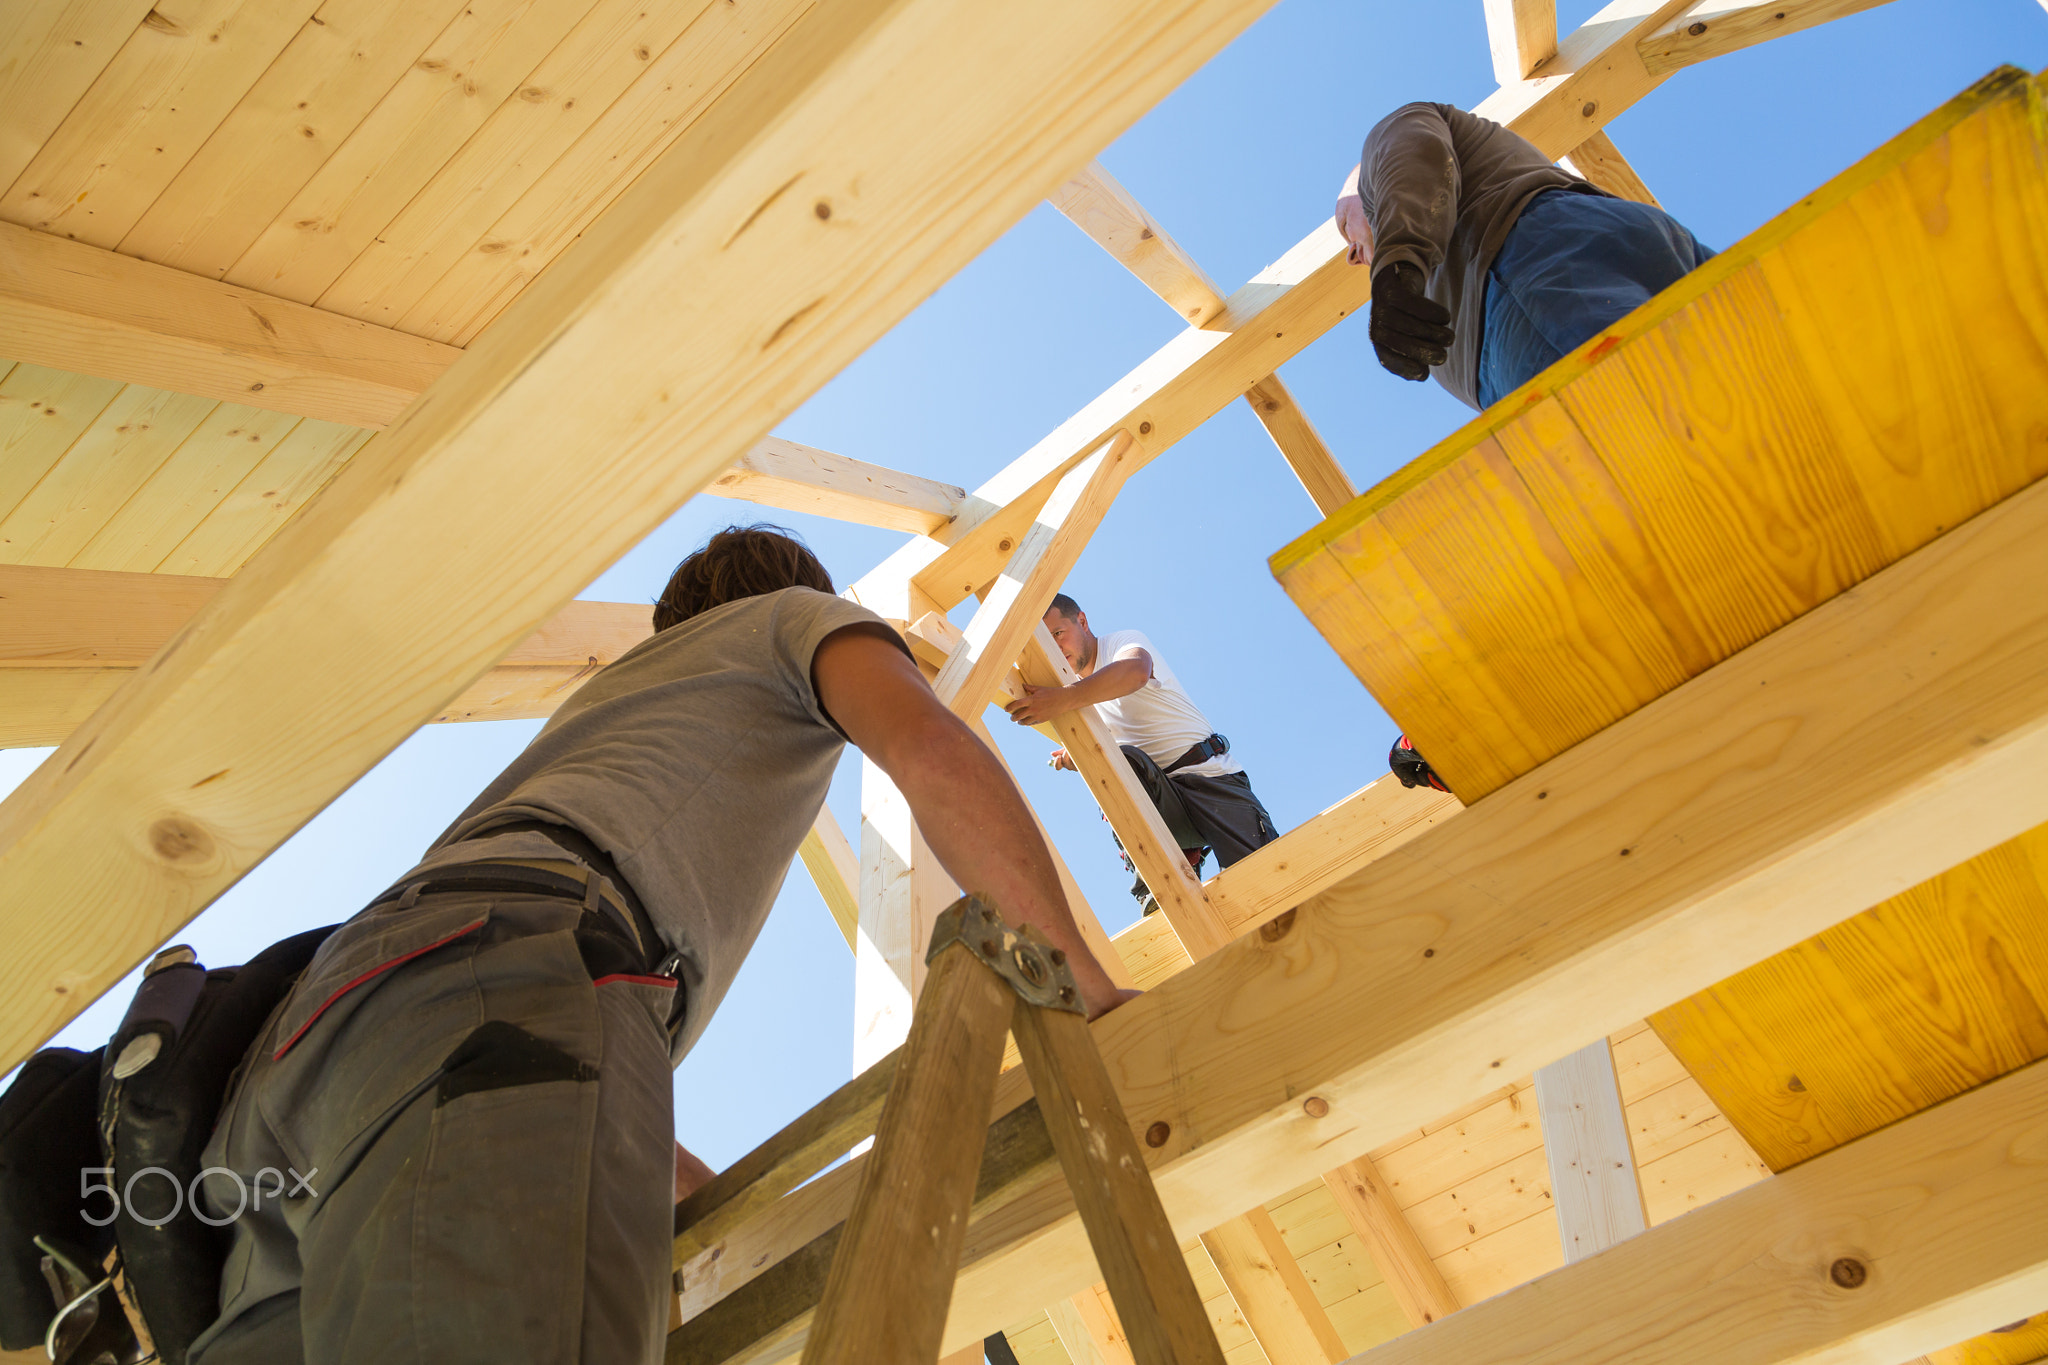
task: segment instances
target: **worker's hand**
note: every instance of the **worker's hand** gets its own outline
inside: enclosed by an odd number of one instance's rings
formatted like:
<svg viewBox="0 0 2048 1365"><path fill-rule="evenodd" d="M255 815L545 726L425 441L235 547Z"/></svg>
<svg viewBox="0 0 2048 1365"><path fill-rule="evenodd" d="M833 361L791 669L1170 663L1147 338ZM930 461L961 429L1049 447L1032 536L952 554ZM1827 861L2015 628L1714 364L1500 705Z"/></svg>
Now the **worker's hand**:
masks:
<svg viewBox="0 0 2048 1365"><path fill-rule="evenodd" d="M677 1142L675 1150L675 1199L678 1203L710 1181L715 1174L708 1166Z"/></svg>
<svg viewBox="0 0 2048 1365"><path fill-rule="evenodd" d="M1071 756L1066 748L1062 747L1053 749L1048 761L1050 766L1056 770L1074 771L1078 770Z"/></svg>
<svg viewBox="0 0 2048 1365"><path fill-rule="evenodd" d="M1357 186L1358 170L1355 166L1341 188L1333 215L1336 225L1349 246L1347 257L1350 264L1370 266L1373 248L1372 232Z"/></svg>
<svg viewBox="0 0 2048 1365"><path fill-rule="evenodd" d="M1427 380L1430 367L1445 364L1454 335L1447 308L1425 296L1423 272L1411 262L1397 261L1373 276L1369 338L1383 367L1400 378L1418 382Z"/></svg>
<svg viewBox="0 0 2048 1365"><path fill-rule="evenodd" d="M1059 686L1046 687L1025 683L1026 696L1006 704L1005 709L1014 722L1027 726L1043 724L1074 709L1073 701L1065 695L1069 689Z"/></svg>

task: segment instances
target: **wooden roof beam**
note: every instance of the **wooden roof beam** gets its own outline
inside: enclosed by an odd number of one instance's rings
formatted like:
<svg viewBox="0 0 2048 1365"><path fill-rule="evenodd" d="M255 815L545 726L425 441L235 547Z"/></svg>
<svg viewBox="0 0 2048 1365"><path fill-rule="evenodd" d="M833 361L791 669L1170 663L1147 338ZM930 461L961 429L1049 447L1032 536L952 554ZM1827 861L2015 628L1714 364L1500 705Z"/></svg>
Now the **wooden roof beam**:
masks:
<svg viewBox="0 0 2048 1365"><path fill-rule="evenodd" d="M1593 185L1621 198L1658 207L1659 201L1605 132L1594 133L1562 159L1570 169Z"/></svg>
<svg viewBox="0 0 2048 1365"><path fill-rule="evenodd" d="M1495 79L1506 86L1534 75L1543 64L1558 53L1558 42L1555 0L1484 0L1485 17Z"/></svg>
<svg viewBox="0 0 2048 1365"><path fill-rule="evenodd" d="M1044 0L1025 8L954 0L849 0L812 9L613 204L390 429L380 434L202 610L191 626L0 806L0 929L11 949L0 971L0 1067L20 1059L203 908L491 665L1020 217L1078 163L1129 125L1265 10L1268 0Z"/></svg>
<svg viewBox="0 0 2048 1365"><path fill-rule="evenodd" d="M1646 70L1660 76L1702 61L1873 8L1890 0L1780 0L1767 4L1749 3L1745 0L1697 0L1655 32L1640 39L1637 46Z"/></svg>
<svg viewBox="0 0 2048 1365"><path fill-rule="evenodd" d="M1279 933L1245 937L1093 1026L1132 1122L1167 1134L1148 1154L1163 1202L1181 1233L1211 1226L1438 1117L1511 1077L1580 1047L2048 819L2048 696L2036 684L2048 662L2048 600L2031 588L2048 575L2048 484L2037 483L1554 759L1300 908ZM977 1220L956 1290L948 1344L957 1346L1073 1292L1093 1277L1083 1232L1060 1191L1035 1187ZM732 1234L708 1283L722 1296L765 1255L769 1264L843 1217L852 1165L842 1179L791 1195L773 1221ZM997 1113L1022 1102L1021 1077L1000 1089Z"/></svg>
<svg viewBox="0 0 2048 1365"><path fill-rule="evenodd" d="M137 670L162 650L231 580L115 571L0 565L0 748L59 745ZM547 717L597 670L651 635L651 609L643 604L572 601L433 717L436 722Z"/></svg>
<svg viewBox="0 0 2048 1365"><path fill-rule="evenodd" d="M39 365L373 429L385 427L462 353L455 347L0 221L0 332L7 357Z"/></svg>
<svg viewBox="0 0 2048 1365"><path fill-rule="evenodd" d="M968 499L964 489L774 437L764 438L704 491L714 495L866 525L926 535L951 521Z"/></svg>
<svg viewBox="0 0 2048 1365"><path fill-rule="evenodd" d="M1417 1365L1449 1359L1479 1365L1613 1365L1648 1359L1683 1359L1691 1365L1769 1365L1791 1361L1896 1362L2023 1317L2048 1297L2048 1183L2040 1180L2037 1154L2048 1142L2048 1064L2038 1063L1656 1227L1609 1252L1573 1264L1357 1356L1358 1365Z"/></svg>

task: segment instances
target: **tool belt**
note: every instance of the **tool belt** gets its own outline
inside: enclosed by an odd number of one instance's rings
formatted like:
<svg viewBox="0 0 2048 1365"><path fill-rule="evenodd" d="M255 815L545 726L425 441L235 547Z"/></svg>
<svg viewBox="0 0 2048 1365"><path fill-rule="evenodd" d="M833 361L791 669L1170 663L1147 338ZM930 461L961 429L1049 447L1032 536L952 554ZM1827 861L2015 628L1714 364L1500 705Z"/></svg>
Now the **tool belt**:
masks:
<svg viewBox="0 0 2048 1365"><path fill-rule="evenodd" d="M1171 764L1161 769L1163 773L1170 774L1179 770L1227 753L1230 747L1227 738L1220 734L1213 733L1207 738L1192 746Z"/></svg>

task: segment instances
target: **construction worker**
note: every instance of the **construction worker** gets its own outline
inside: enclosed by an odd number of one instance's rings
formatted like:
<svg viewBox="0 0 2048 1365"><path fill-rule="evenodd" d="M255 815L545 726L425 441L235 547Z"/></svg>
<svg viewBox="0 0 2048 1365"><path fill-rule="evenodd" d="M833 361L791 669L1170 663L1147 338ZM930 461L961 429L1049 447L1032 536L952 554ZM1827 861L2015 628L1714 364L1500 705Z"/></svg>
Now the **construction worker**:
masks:
<svg viewBox="0 0 2048 1365"><path fill-rule="evenodd" d="M303 1171L311 1191L234 1216L217 1320L192 1348L197 1365L251 1362L658 1361L670 1306L671 1203L710 1175L674 1142L672 1066L700 1035L755 939L849 739L897 783L947 873L1065 950L1091 1015L1124 999L1083 944L1029 811L997 759L934 696L899 637L872 612L835 596L824 566L795 538L762 527L723 531L679 566L654 609L655 634L591 679L388 893L330 937L257 1039L205 1152L205 1165L245 1181L263 1169Z"/></svg>
<svg viewBox="0 0 2048 1365"><path fill-rule="evenodd" d="M1432 376L1456 398L1477 410L1491 405L1713 255L1678 222L1656 206L1616 198L1554 164L1531 143L1505 127L1449 105L1411 102L1374 125L1336 203L1335 222L1350 245L1349 261L1373 271L1369 338L1384 369L1417 383Z"/></svg>
<svg viewBox="0 0 2048 1365"><path fill-rule="evenodd" d="M1063 593L1056 596L1042 619L1081 681L1064 687L1027 686L1027 696L1007 704L1007 711L1018 724L1038 725L1086 705L1094 706L1197 874L1212 849L1220 867L1228 867L1255 849L1279 837L1272 820L1255 794L1243 769L1144 634L1130 629L1096 637L1075 599ZM1148 915L1159 906L1140 875L1131 890ZM1056 769L1075 770L1069 753L1056 748L1050 761Z"/></svg>

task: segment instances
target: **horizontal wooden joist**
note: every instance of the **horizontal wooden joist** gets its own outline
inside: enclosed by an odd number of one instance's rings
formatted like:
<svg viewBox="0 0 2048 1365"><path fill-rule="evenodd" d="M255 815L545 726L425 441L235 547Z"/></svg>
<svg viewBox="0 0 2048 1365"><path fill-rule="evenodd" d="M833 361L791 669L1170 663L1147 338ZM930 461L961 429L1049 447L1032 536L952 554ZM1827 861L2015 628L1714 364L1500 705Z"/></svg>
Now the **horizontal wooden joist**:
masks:
<svg viewBox="0 0 2048 1365"><path fill-rule="evenodd" d="M771 436L761 441L704 491L718 496L916 534L927 534L952 521L968 498L963 488L900 472Z"/></svg>
<svg viewBox="0 0 2048 1365"><path fill-rule="evenodd" d="M888 615L906 579L948 609L993 580L1062 475L1121 427L1135 433L1133 458L1140 466L1155 458L1368 301L1369 272L1348 262L1348 247L1331 222L1324 221L1265 271L1227 298L1223 310L1183 332L981 487L961 515L935 535L910 542L861 579L851 595ZM1476 110L1513 128L1553 157L1565 156L1664 80L1646 71L1635 45L1690 0L1616 0L1566 39L1538 77L1502 87Z"/></svg>
<svg viewBox="0 0 2048 1365"><path fill-rule="evenodd" d="M368 428L384 428L462 353L457 348L20 226L0 222L0 352L13 360Z"/></svg>
<svg viewBox="0 0 2048 1365"><path fill-rule="evenodd" d="M60 745L121 683L162 649L230 580L140 573L0 565L0 748ZM651 634L651 608L639 604L574 601L517 646L434 718L438 722L547 717L590 676Z"/></svg>
<svg viewBox="0 0 2048 1365"><path fill-rule="evenodd" d="M1817 25L1876 7L1890 0L1780 0L1762 5L1747 0L1696 0L1670 21L1637 42L1646 71L1659 75Z"/></svg>
<svg viewBox="0 0 2048 1365"><path fill-rule="evenodd" d="M2048 574L2048 485L2035 485L1419 836L1257 935L1245 937L1094 1025L1130 1120L1165 1139L1148 1153L1166 1210L1183 1236L1218 1224L1542 1064L1619 1028L2048 819L2048 601L2032 588ZM1065 1192L1054 1181L1022 1192L972 1227L947 1340L955 1348L1092 1282L1087 1246ZM846 1179L800 1190L719 1248L720 1294L843 1218ZM999 1093L998 1110L1020 1103L1025 1086L1013 1076Z"/></svg>
<svg viewBox="0 0 2048 1365"><path fill-rule="evenodd" d="M2036 1064L1666 1223L1609 1250L1355 1356L1356 1365L1418 1365L1450 1359L1470 1365L1618 1365L1649 1360L1684 1360L1690 1365L1775 1365L1789 1361L1890 1365L2024 1318L2048 1298L2048 1062Z"/></svg>
<svg viewBox="0 0 2048 1365"><path fill-rule="evenodd" d="M377 435L180 633L0 806L0 1067L13 1064L125 973L561 607L608 565L753 447L780 420L1265 10L1270 0L1044 0L1025 8L959 0L850 0L812 8L697 121L385 431Z"/></svg>

